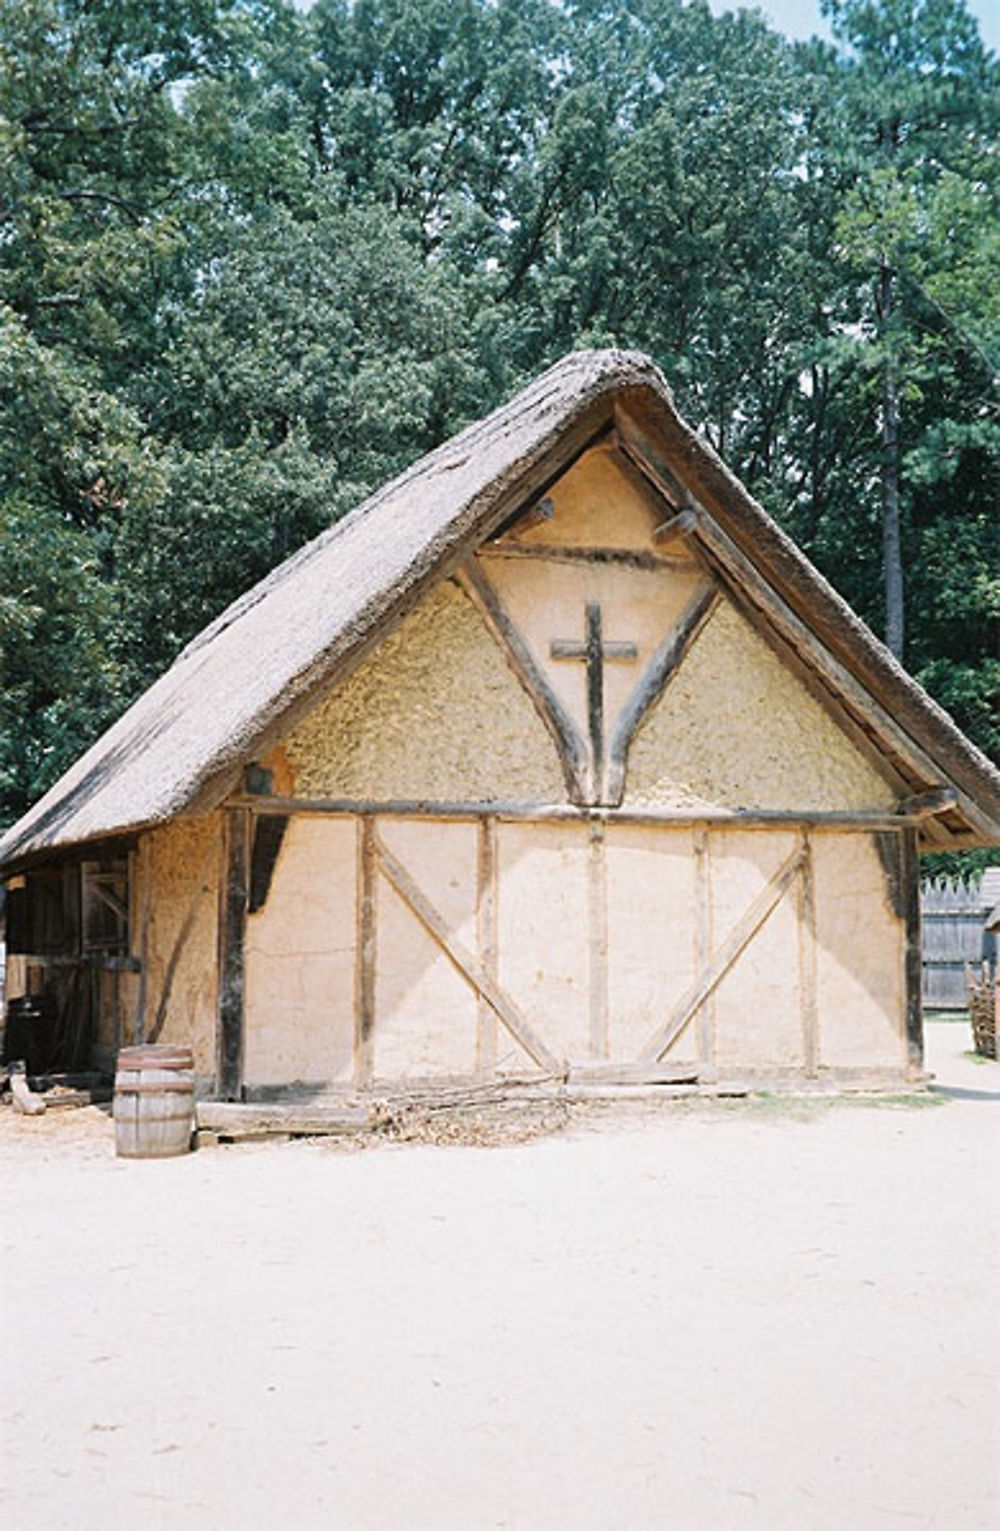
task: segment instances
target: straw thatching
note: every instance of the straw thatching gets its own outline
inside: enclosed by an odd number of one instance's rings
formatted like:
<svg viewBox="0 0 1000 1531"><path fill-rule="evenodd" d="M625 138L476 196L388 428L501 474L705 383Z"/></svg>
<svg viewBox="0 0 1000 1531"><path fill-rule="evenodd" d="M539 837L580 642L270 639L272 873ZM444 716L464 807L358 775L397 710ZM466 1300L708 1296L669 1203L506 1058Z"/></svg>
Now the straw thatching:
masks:
<svg viewBox="0 0 1000 1531"><path fill-rule="evenodd" d="M510 402L426 456L240 598L182 652L176 662L0 841L0 863L9 865L53 849L153 825L187 810L211 808L233 787L241 767L293 720L315 688L347 670L428 585L493 530L514 509L623 409L662 455L682 496L702 506L878 707L859 721L879 748L898 758L899 738L883 727L886 712L930 763L917 787L951 783L959 797L950 824L969 843L1000 838L1000 775L910 678L735 479L705 442L680 420L663 377L646 357L616 350L570 354ZM856 719L864 708L856 694L839 698Z"/></svg>

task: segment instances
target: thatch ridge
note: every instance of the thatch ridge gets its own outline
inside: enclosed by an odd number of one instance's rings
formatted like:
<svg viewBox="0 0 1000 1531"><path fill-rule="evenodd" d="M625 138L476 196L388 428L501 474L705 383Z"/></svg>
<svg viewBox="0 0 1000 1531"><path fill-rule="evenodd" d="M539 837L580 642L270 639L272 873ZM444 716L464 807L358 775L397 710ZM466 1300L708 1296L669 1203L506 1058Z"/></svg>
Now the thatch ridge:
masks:
<svg viewBox="0 0 1000 1531"><path fill-rule="evenodd" d="M678 417L665 379L649 359L637 353L609 350L572 352L511 400L428 454L291 557L232 604L185 648L174 663L0 841L0 863L163 822L181 811L208 808L231 788L240 767L318 686L331 681L444 565L490 531L508 495L551 457L570 431L609 421L617 398L646 415L658 437L669 444L673 468L767 575L785 587L790 600L825 640L836 643L852 672L882 700L1000 829L1000 775L905 672L697 434Z"/></svg>

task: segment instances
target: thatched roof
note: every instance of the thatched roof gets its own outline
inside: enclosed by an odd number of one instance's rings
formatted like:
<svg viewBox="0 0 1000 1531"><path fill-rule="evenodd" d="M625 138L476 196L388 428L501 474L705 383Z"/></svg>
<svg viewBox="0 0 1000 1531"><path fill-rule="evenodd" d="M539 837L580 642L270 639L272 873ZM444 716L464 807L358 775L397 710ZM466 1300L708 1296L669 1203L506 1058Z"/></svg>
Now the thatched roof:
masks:
<svg viewBox="0 0 1000 1531"><path fill-rule="evenodd" d="M679 419L663 375L642 355L610 350L569 354L510 402L423 458L242 596L184 650L175 663L0 841L0 864L156 824L187 810L208 810L233 788L243 764L254 757L299 713L315 688L347 668L437 578L567 463L581 446L623 409L661 454L673 479L710 514L852 675L933 762L936 783L952 784L970 809L961 820L977 839L1000 838L1000 775L910 678L722 464L710 447ZM868 719L869 732L891 753L894 744Z"/></svg>

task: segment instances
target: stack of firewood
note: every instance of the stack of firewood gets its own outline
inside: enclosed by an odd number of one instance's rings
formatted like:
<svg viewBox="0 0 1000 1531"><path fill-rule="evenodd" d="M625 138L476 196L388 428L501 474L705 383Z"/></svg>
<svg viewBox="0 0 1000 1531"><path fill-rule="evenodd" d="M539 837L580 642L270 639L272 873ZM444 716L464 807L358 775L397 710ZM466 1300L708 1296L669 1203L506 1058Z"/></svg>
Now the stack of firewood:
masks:
<svg viewBox="0 0 1000 1531"><path fill-rule="evenodd" d="M975 1051L986 1058L997 1059L998 1010L1000 1010L1000 991L997 974L985 963L978 978L971 969L967 969L968 999Z"/></svg>

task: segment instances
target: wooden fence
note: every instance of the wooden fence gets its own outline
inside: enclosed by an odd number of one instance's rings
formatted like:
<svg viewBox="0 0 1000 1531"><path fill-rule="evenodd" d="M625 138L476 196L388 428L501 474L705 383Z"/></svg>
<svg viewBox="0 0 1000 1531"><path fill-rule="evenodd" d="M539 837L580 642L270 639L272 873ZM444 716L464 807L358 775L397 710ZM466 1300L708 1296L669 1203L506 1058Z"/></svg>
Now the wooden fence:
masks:
<svg viewBox="0 0 1000 1531"><path fill-rule="evenodd" d="M985 932L985 921L992 905L987 891L979 881L967 883L940 878L924 883L921 890L923 1000L924 1010L965 1010L968 1006L966 967L971 964L978 974L983 961L996 961L995 940Z"/></svg>

